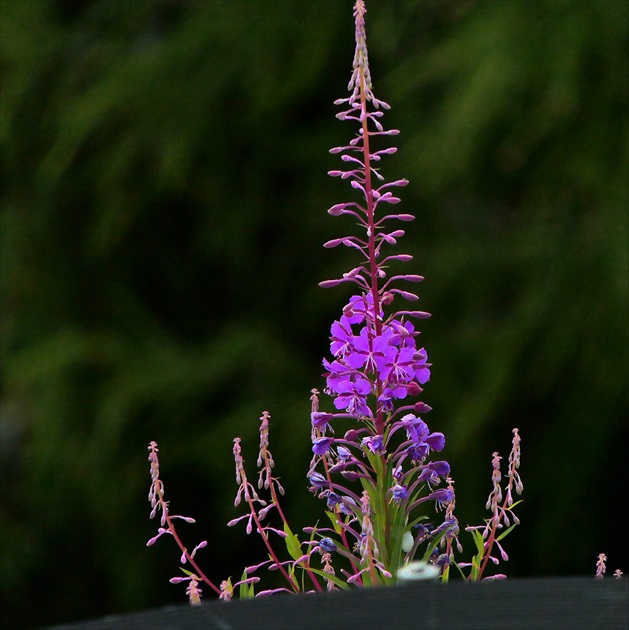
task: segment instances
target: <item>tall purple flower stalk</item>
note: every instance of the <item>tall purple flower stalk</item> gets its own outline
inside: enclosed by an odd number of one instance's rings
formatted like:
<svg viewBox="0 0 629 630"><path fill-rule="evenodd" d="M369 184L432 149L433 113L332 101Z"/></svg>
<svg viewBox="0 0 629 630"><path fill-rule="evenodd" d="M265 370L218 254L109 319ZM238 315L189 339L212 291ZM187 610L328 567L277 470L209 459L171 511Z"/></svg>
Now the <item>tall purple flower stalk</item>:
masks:
<svg viewBox="0 0 629 630"><path fill-rule="evenodd" d="M417 347L416 338L419 333L408 318L428 318L429 314L422 311L402 309L385 316L384 308L392 304L397 297L413 302L419 299L416 294L396 287L401 282L419 283L424 278L414 274L387 276L388 266L395 261L409 262L413 257L407 254L391 254L386 251L404 234L404 230L389 228L391 221L409 222L415 218L412 214L390 213L388 207L401 201L391 190L409 184L404 178L387 183L377 167L383 156L394 154L397 150L394 146L376 150L372 146L381 138L399 135L399 130L384 128L381 121L383 110L391 109L387 103L376 98L373 92L367 53L365 29L365 3L359 0L355 4L356 46L352 76L348 87L352 95L334 102L346 108L336 118L358 122L358 132L348 145L331 149L330 153L339 154L346 170L332 170L329 175L349 180L351 187L358 192L360 200L336 204L327 211L333 216L352 215L364 231L360 236L346 236L329 241L323 246L329 248L342 245L358 250L362 264L343 274L342 278L320 282L321 287L332 287L346 282L355 284L360 292L351 297L340 319L334 322L331 329L331 345L332 361L324 360L327 383L326 393L333 395L335 408L361 420L371 420L376 434L382 436L394 410L395 401L418 395L430 377L430 367L425 349Z"/></svg>
<svg viewBox="0 0 629 630"><path fill-rule="evenodd" d="M347 145L331 149L343 161L343 170L332 170L328 174L348 181L359 199L333 205L327 212L333 216L349 215L357 221L362 233L337 238L325 243L326 249L342 245L356 250L361 263L339 278L320 283L323 288L351 282L358 289L331 327L331 359L324 359L326 386L324 393L332 397L336 413L321 412L317 395L312 410L314 456L310 472L311 487L325 500L343 533L357 533L348 527L355 520L364 524L358 536L359 549L371 538L370 554L354 558L362 581L375 583L388 580L415 547L413 527L422 520L425 501L441 506L453 500L453 488L436 488L451 472L447 461L429 462L430 453L444 449L444 434L431 431L421 416L431 408L416 398L431 375L426 350L418 344L419 331L412 322L430 317L427 312L410 309L405 302L415 302L420 298L402 286L424 280L416 274L388 274L389 265L412 260L412 256L389 251L405 233L391 224L415 220L413 215L389 210L400 202L394 191L409 184L405 178L387 182L378 168L383 157L396 153L396 147L374 148L400 132L395 129L386 129L381 119L390 106L374 95L369 67L365 29L365 2L358 0L355 5L356 47L348 97L334 102L344 108L336 117L357 124L357 132ZM361 492L346 486L347 481L360 483ZM344 427L343 437L336 437L332 427ZM454 518L446 532L457 528ZM369 521L369 535L365 534L364 521Z"/></svg>
<svg viewBox="0 0 629 630"><path fill-rule="evenodd" d="M420 298L404 286L424 280L418 274L389 274L389 266L411 261L413 256L389 252L405 231L390 224L415 220L412 214L389 212L400 200L393 191L409 184L405 179L386 182L378 167L384 156L395 154L396 147L374 148L400 132L382 126L383 113L391 107L374 96L367 54L364 0L355 0L356 47L348 97L334 102L344 108L336 117L354 123L359 128L348 144L331 150L343 162L343 169L330 171L331 176L348 180L358 199L333 205L328 211L332 216L349 215L357 221L361 232L325 242L326 249L342 245L356 250L360 264L338 278L320 283L323 288L351 282L355 289L338 320L331 325L330 357L323 359L326 395L334 411L322 411L319 390L311 390L312 459L307 475L311 491L325 502L328 522L304 529L307 540L293 532L279 501L284 490L273 471L275 463L269 447L270 414L266 411L260 416L257 490L248 478L239 438L234 439L233 450L238 488L234 506L245 506L245 513L229 521L229 527L245 521L247 534L257 533L263 541L268 559L245 568L240 580L232 584L231 577L216 585L200 570L194 555L206 546L205 540L189 552L175 529L176 518L192 524L193 518L171 515L159 474L158 444L149 444L151 519L161 512L161 526L149 545L168 533L181 549L184 576L172 578L173 583L186 582L190 603L200 603L202 584L215 591L223 601L231 599L237 587L242 598L278 592L319 591L396 582L399 570L416 558L440 568L442 580L447 581L450 566L471 567L467 580L481 579L488 562L499 562L491 554L496 547L504 560L508 559L500 542L518 521L513 514L513 491L521 493L519 435L516 428L509 463L509 476L503 501L499 455L493 454L493 487L487 506L493 513L484 526L466 528L474 537L478 553L468 565L454 562L454 546L461 552L453 482L448 462L432 458L446 446L442 432L432 432L423 418L432 408L418 398L431 375L427 352L419 343L415 322L429 317L428 313L406 306ZM285 586L255 593L256 573L263 567L284 576ZM275 551L278 540L285 545L288 557ZM410 574L422 574L412 565Z"/></svg>

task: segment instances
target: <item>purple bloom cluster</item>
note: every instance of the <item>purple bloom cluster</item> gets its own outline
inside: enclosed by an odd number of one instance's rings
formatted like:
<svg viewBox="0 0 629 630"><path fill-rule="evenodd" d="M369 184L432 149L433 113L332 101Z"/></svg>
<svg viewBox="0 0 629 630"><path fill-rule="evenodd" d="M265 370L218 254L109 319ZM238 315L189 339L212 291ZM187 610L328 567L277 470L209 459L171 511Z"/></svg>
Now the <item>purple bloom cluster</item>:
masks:
<svg viewBox="0 0 629 630"><path fill-rule="evenodd" d="M396 401L420 394L423 386L430 378L430 366L425 349L416 345L418 332L409 317L423 319L431 315L418 310L398 310L385 317L384 310L398 298L413 302L419 299L416 294L397 287L399 282L421 283L423 277L415 274L387 275L390 264L413 260L409 254L389 254L385 249L396 244L405 230L389 228L390 221L414 221L414 215L402 213L389 214L381 210L402 201L390 191L409 184L404 178L387 183L378 166L384 156L396 153L395 147L373 150L371 144L399 134L397 129L385 129L382 123L383 111L390 109L390 105L374 96L368 62L364 18L366 11L363 0L357 0L354 12L356 27L356 46L352 76L349 84L350 96L334 102L345 107L336 117L358 123L358 134L346 145L333 148L330 153L339 154L346 169L329 171L330 176L348 180L361 199L333 205L327 212L333 216L349 215L357 220L363 234L359 236L350 235L330 240L323 246L329 248L341 245L352 248L358 252L363 262L338 278L320 283L324 288L350 282L358 286L359 292L351 297L340 318L331 326L331 361L324 358L326 393L334 397L334 407L359 420L374 419L376 433L382 435L389 415L394 411Z"/></svg>
<svg viewBox="0 0 629 630"><path fill-rule="evenodd" d="M373 299L370 294L351 297L340 319L331 325L331 351L334 357L331 362L324 358L323 364L326 369L327 393L335 396L334 405L337 410L344 410L352 416L364 418L375 416L367 401L367 397L372 394L376 397L377 411L388 413L394 409L393 401L406 398L409 393L416 395L422 391L421 386L430 379L430 365L427 361L427 354L424 348L417 348L415 338L418 334L411 322L394 319L378 327L372 315Z"/></svg>

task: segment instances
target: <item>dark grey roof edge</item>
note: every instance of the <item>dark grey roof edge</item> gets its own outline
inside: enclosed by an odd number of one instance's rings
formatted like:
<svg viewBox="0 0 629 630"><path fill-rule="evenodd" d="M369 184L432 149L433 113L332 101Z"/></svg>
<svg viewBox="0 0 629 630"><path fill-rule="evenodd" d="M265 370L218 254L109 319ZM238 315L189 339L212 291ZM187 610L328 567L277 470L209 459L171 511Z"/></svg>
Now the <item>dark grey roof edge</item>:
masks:
<svg viewBox="0 0 629 630"><path fill-rule="evenodd" d="M113 615L90 621L54 626L50 630L192 630L292 630L298 628L302 630L367 630L371 628L414 628L445 630L468 629L498 630L533 629L572 630L597 628L629 630L629 580L609 578L597 580L592 577L562 577L558 578L525 578L470 584L458 581L447 584L421 582L402 586L361 589L323 594L279 595L249 600L237 600L227 603L210 600L199 606L171 606L123 615Z"/></svg>

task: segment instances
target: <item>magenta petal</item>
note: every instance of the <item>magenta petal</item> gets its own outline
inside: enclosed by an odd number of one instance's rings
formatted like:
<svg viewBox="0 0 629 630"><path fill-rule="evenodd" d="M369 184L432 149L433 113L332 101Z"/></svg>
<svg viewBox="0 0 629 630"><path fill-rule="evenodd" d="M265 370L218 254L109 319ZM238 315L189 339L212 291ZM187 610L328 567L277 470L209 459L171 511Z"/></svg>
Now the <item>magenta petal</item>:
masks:
<svg viewBox="0 0 629 630"><path fill-rule="evenodd" d="M369 352L369 343L368 332L367 327L363 327L358 335L354 337L353 342L354 348L359 351L365 353Z"/></svg>
<svg viewBox="0 0 629 630"><path fill-rule="evenodd" d="M437 451L441 451L445 446L445 438L444 433L436 432L431 434L425 438L425 442L429 445L432 450Z"/></svg>
<svg viewBox="0 0 629 630"><path fill-rule="evenodd" d="M348 380L340 380L337 385L336 391L341 394L350 394L354 392L354 383Z"/></svg>
<svg viewBox="0 0 629 630"><path fill-rule="evenodd" d="M415 375L418 382L422 385L429 381L431 376L430 369L425 367L420 368L415 370Z"/></svg>
<svg viewBox="0 0 629 630"><path fill-rule="evenodd" d="M316 438L313 442L312 452L320 456L326 453L333 442L333 438Z"/></svg>
<svg viewBox="0 0 629 630"><path fill-rule="evenodd" d="M355 386L355 390L358 394L363 395L368 395L371 391L371 384L365 379L357 379Z"/></svg>
<svg viewBox="0 0 629 630"><path fill-rule="evenodd" d="M354 352L352 352L345 357L346 363L351 367L355 369L359 369L363 367L368 359L367 354Z"/></svg>
<svg viewBox="0 0 629 630"><path fill-rule="evenodd" d="M432 462L428 465L434 472L443 477L444 477L450 473L450 464L446 461L438 461L436 462Z"/></svg>
<svg viewBox="0 0 629 630"><path fill-rule="evenodd" d="M392 391L392 397L398 399L403 399L407 397L408 391L406 387L395 387Z"/></svg>

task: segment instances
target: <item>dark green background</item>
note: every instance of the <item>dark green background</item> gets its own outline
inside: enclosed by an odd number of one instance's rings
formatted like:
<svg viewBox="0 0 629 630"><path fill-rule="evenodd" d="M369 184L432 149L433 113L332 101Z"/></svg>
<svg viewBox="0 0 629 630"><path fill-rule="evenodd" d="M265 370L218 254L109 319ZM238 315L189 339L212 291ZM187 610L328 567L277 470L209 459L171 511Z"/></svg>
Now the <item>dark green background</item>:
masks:
<svg viewBox="0 0 629 630"><path fill-rule="evenodd" d="M340 163L327 150L350 139L356 129L335 119L333 100L344 96L351 70L354 31L351 0L162 2L3 0L1 7L2 274L2 482L0 496L2 613L11 627L28 627L186 601L182 587L167 583L178 571L178 551L170 539L146 550L156 524L149 521L147 442L159 441L163 476L173 512L197 516L198 525L180 527L190 547L208 537L209 546L198 557L218 581L265 557L255 538L224 524L236 515L231 437L242 435L245 459L255 465L258 417L265 408L272 414L272 447L287 494L285 506L297 529L318 519L322 508L306 490L305 475L310 457L309 389L323 386L321 359L328 351L329 326L349 297L348 289L321 290L316 283L356 266L351 251L322 250L323 241L352 232L352 221L328 217L326 208L353 197L348 185L325 175ZM458 515L462 525L479 523L490 486L492 451L508 454L513 425L522 431L524 503L518 511L523 524L505 541L512 560L501 568L510 576L593 574L598 552L608 553L610 569L629 569L625 518L627 430L627 198L628 4L617 0L370 0L367 17L369 49L376 94L393 105L385 122L401 130L398 154L382 164L386 177L410 179L399 210L417 214L398 250L416 256L403 270L424 275L420 307L434 314L421 328L434 369L423 399L435 409L426 418L432 430L444 431L458 494Z"/></svg>

